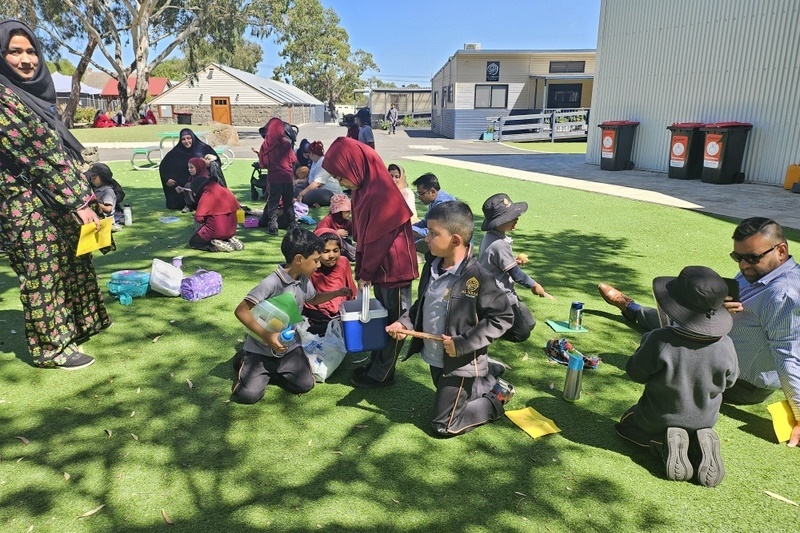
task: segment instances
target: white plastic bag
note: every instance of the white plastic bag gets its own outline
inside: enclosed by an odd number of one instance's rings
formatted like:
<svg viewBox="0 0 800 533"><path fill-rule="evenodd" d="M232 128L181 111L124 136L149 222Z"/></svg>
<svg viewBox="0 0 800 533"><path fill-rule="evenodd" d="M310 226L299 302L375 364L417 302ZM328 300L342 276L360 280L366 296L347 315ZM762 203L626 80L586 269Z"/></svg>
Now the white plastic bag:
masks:
<svg viewBox="0 0 800 533"><path fill-rule="evenodd" d="M181 269L154 257L152 265L150 281L150 287L155 291L167 296L177 297L181 295L181 284L183 277L183 273Z"/></svg>
<svg viewBox="0 0 800 533"><path fill-rule="evenodd" d="M315 380L319 382L325 382L341 363L346 355L340 320L334 319L329 322L325 336L321 337L317 335L303 335L303 348L309 360Z"/></svg>

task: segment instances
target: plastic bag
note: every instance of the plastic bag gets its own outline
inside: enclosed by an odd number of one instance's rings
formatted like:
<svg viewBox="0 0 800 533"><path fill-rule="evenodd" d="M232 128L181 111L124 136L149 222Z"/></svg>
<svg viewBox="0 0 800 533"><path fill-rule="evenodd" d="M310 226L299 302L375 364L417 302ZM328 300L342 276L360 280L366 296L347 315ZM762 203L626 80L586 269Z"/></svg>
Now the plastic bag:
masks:
<svg viewBox="0 0 800 533"><path fill-rule="evenodd" d="M315 380L319 382L325 382L340 365L346 354L340 320L330 320L324 337L307 334L302 337L304 350L309 361Z"/></svg>

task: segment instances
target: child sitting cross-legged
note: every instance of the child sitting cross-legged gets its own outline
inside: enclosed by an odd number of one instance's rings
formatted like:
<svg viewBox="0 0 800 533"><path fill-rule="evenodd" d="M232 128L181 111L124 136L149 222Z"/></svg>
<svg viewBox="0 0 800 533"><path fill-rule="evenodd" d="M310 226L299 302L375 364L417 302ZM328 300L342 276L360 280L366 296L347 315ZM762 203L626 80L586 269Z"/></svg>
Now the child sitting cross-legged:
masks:
<svg viewBox="0 0 800 533"><path fill-rule="evenodd" d="M307 358L297 336L284 347L280 339L281 332L271 332L262 327L253 316L251 309L262 301L287 292L291 293L299 309L306 303L317 305L338 297L351 295L351 289L344 287L324 293L315 290L309 278L320 266L320 255L324 248L324 243L319 237L297 226L288 230L281 243L281 250L286 261L247 294L235 311L235 315L243 325L258 335L259 341L249 334L245 341L244 348L234 359L234 368L239 373L232 390L233 396L242 403L255 403L263 397L267 385L273 377L280 377L286 389L295 393L306 393L314 387L314 378Z"/></svg>
<svg viewBox="0 0 800 533"><path fill-rule="evenodd" d="M734 321L723 304L728 292L727 284L717 273L707 267L692 266L683 268L678 277L660 277L653 280L653 291L659 307L675 324L645 333L638 349L629 359L625 369L633 381L645 384L644 391L638 403L626 411L615 428L619 435L663 459L667 478L676 481L691 480L695 472L698 484L708 487L718 486L725 474L720 452L720 440L713 428L718 419L724 391L733 385L739 373L736 351L728 334Z"/></svg>
<svg viewBox="0 0 800 533"><path fill-rule="evenodd" d="M351 290L355 295L356 287L352 272L351 265L347 258L341 255L342 239L333 230L325 228L318 228L314 233L320 237L324 243L324 248L320 258L320 266L311 277L311 281L316 291L320 293L345 287ZM303 308L302 313L309 321L308 331L312 334L324 336L330 321L338 316L341 303L349 298L346 296L340 296L320 304L312 304L307 302Z"/></svg>
<svg viewBox="0 0 800 533"><path fill-rule="evenodd" d="M391 336L400 341L407 336L401 330L410 330L440 336L441 340L413 338L408 351L409 356L420 352L424 361L430 365L430 371L436 390L432 407L431 422L437 435L445 437L459 435L504 415L504 405L513 393L513 386L497 378L505 369L503 364L488 359L488 346L512 325L513 315L509 301L491 274L478 265L470 249L474 223L470 207L458 200L435 205L428 213L426 242L430 249L419 283L417 299L408 311L385 329Z"/></svg>

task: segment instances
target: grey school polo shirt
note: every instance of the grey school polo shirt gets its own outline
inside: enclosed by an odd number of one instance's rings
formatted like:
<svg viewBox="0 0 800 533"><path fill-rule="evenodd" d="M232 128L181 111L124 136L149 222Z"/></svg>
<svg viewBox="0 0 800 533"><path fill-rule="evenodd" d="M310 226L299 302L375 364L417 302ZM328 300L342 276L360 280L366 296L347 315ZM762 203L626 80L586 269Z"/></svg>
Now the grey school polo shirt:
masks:
<svg viewBox="0 0 800 533"><path fill-rule="evenodd" d="M437 257L431 264L430 280L427 287L422 312L422 328L424 332L442 336L445 332L448 305L452 286L462 275L464 261L463 260L443 272L439 273L439 267L443 259ZM443 368L445 354L442 342L424 339L421 354L423 361L434 367Z"/></svg>
<svg viewBox="0 0 800 533"><path fill-rule="evenodd" d="M511 245L514 240L494 230L489 230L485 235L481 242L478 262L481 266L492 274L495 278L508 297L511 304L514 305L518 303L518 298L514 290L514 282L508 271L517 265L516 260L513 254Z"/></svg>
<svg viewBox="0 0 800 533"><path fill-rule="evenodd" d="M283 266L278 266L274 272L265 278L245 296L245 300L255 305L267 299L287 292L291 292L297 305L301 309L306 301L316 297L316 292L310 280L304 276L295 279L291 277ZM282 357L286 352L275 354L270 347L248 334L245 340L244 349L249 352L276 357ZM290 351L299 345L297 334L290 343L286 351Z"/></svg>

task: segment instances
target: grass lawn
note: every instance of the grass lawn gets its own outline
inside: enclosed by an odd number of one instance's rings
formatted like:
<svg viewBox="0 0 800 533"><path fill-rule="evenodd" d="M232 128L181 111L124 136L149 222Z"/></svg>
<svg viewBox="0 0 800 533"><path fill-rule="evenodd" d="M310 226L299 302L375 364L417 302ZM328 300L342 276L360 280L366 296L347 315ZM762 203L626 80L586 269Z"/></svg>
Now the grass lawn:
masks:
<svg viewBox="0 0 800 533"><path fill-rule="evenodd" d="M109 128L79 128L70 130L80 142L84 144L116 142L145 142L151 144L158 144L157 133L167 131L178 131L186 126L174 124L157 124L155 125L136 125L127 127ZM200 131L209 130L200 126L193 126L195 132Z"/></svg>
<svg viewBox="0 0 800 533"><path fill-rule="evenodd" d="M504 142L506 145L525 150L544 153L556 153L579 154L586 154L587 142L569 141L552 142L546 141L538 141L536 142Z"/></svg>
<svg viewBox="0 0 800 533"><path fill-rule="evenodd" d="M162 224L157 218L167 214L156 171L130 171L128 163L111 164L133 205L134 225L116 234L117 251L94 259L103 286L116 269L148 269L153 257L184 256L184 271L202 267L223 273L223 294L195 303L150 293L127 307L106 299L115 325L84 345L99 360L93 367L74 373L33 368L25 346L16 278L4 260L0 274L0 531L140 532L165 529L164 512L174 524L172 532L329 531L795 531L798 509L765 495L765 489L800 502L795 475L799 452L775 443L765 405L723 408L718 425L728 476L716 490L664 480L660 462L618 438L612 426L643 390L623 370L640 337L595 291L598 281L614 283L645 304L652 302L651 279L658 275L676 275L685 264L705 264L730 277L737 267L727 256L736 222L687 211L421 163L404 162L409 176L433 170L447 189L472 205L479 228L481 203L490 195L503 190L531 205L514 236L514 250L530 255L527 271L558 299L553 302L523 295L539 321L530 341L522 344L494 343L489 352L513 367L505 374L518 391L508 408L531 406L556 422L563 432L533 440L505 418L455 439L441 440L429 436L428 413L433 391L428 368L418 356L399 365L394 387L366 392L349 385L353 357L348 357L328 382L299 398L271 385L260 403L250 406L228 402L234 376L230 361L245 334L232 312L237 304L280 261L278 240L259 230L240 230L244 252L211 254L185 248L191 232L190 216L182 215L180 223ZM572 300L586 302L584 325L591 331L571 337L579 351L602 356L601 368L584 376L582 400L572 405L560 398L566 369L547 362L542 347L553 334L544 319L565 320ZM249 199L249 162L237 160L225 174L238 198ZM800 233L790 231L791 247L798 250ZM103 505L94 515L78 517Z"/></svg>

